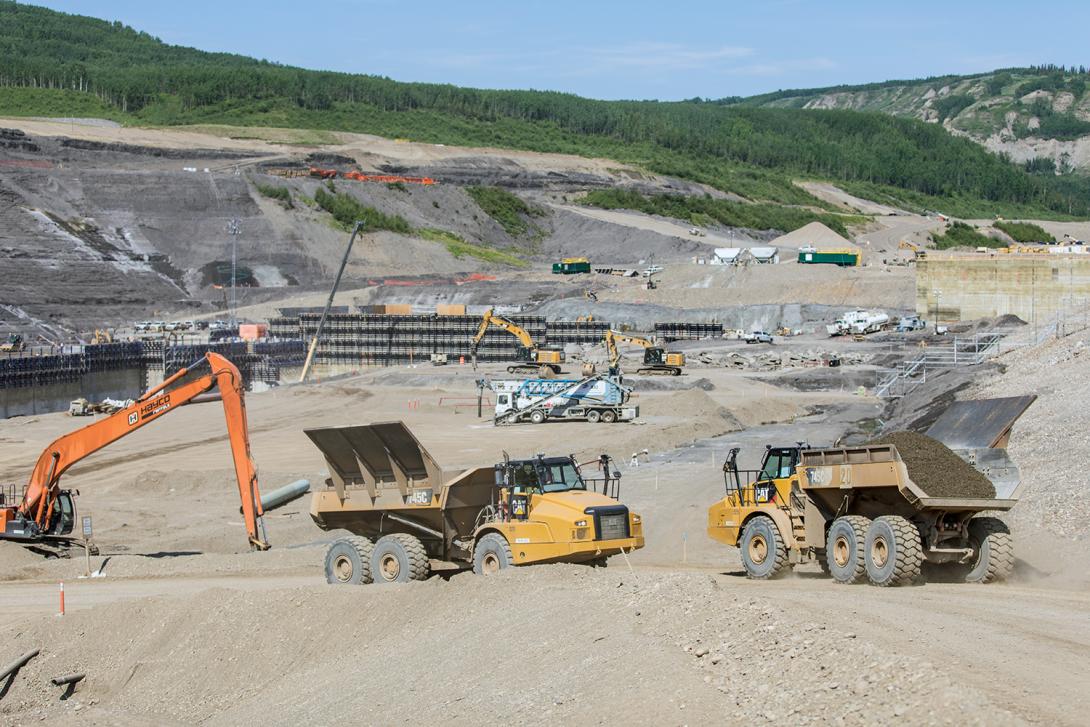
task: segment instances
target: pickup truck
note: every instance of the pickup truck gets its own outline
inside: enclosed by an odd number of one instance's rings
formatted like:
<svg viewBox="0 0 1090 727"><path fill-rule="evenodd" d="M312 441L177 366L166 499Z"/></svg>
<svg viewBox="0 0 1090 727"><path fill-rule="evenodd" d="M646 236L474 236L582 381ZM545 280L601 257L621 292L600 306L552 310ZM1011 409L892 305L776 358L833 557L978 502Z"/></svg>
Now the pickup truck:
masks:
<svg viewBox="0 0 1090 727"><path fill-rule="evenodd" d="M743 340L748 344L773 343L773 337L770 333L762 331L754 331L744 335Z"/></svg>

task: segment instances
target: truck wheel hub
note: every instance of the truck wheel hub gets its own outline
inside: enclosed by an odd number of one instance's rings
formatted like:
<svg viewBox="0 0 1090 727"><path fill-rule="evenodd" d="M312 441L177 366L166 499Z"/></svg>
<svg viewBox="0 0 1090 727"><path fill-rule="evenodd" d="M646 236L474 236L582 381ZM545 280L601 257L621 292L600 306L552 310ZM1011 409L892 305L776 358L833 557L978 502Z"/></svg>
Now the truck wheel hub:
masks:
<svg viewBox="0 0 1090 727"><path fill-rule="evenodd" d="M382 557L380 564L380 570L382 575L385 580L390 581L396 580L400 572L400 564L397 558L391 554L387 554Z"/></svg>
<svg viewBox="0 0 1090 727"><path fill-rule="evenodd" d="M850 552L847 540L843 537L839 537L835 540L833 552L834 560L838 566L843 567L847 565L850 559Z"/></svg>
<svg viewBox="0 0 1090 727"><path fill-rule="evenodd" d="M871 549L871 561L879 568L883 567L886 563L889 556L889 551L888 546L884 539L880 538L876 538Z"/></svg>
<svg viewBox="0 0 1090 727"><path fill-rule="evenodd" d="M334 564L334 573L337 580L343 583L349 582L353 576L354 568L352 562L347 556L341 555L336 558Z"/></svg>
<svg viewBox="0 0 1090 727"><path fill-rule="evenodd" d="M748 549L749 556L752 562L758 564L763 563L767 555L767 544L762 536L756 536L751 539Z"/></svg>
<svg viewBox="0 0 1090 727"><path fill-rule="evenodd" d="M482 563L482 569L485 574L495 574L500 568L499 558L493 553L489 553L484 556Z"/></svg>

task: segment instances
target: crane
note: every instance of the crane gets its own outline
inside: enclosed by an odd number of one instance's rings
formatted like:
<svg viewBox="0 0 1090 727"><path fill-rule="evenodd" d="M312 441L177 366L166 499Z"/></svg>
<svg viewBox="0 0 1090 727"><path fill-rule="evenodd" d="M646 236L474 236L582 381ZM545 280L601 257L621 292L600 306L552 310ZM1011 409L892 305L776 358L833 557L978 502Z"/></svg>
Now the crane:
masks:
<svg viewBox="0 0 1090 727"><path fill-rule="evenodd" d="M610 373L615 375L619 371L620 355L617 343L622 342L638 345L644 348L643 366L637 370L637 374L658 374L676 376L680 375L685 364L685 354L678 352L668 352L648 339L611 330L607 330L604 339L609 359Z"/></svg>
<svg viewBox="0 0 1090 727"><path fill-rule="evenodd" d="M0 501L0 538L31 543L68 543L76 518L72 491L60 489L60 479L63 473L79 461L123 437L193 401L196 397L218 387L224 410L243 516L251 549L264 550L270 548L264 533L263 513L256 469L250 450L241 374L235 365L221 355L209 352L205 357L189 367L180 370L135 400L133 404L89 425L63 435L47 446L38 459L18 507ZM210 371L195 377L191 376L206 365Z"/></svg>
<svg viewBox="0 0 1090 727"><path fill-rule="evenodd" d="M542 378L551 378L561 373L560 364L564 362L565 356L563 351L539 348L526 330L514 323L495 314L493 309L489 308L483 316L477 332L472 339L471 351L474 367L476 367L477 348L490 326L495 326L515 336L519 341L518 355L521 362L507 367L507 372L512 373L537 373Z"/></svg>

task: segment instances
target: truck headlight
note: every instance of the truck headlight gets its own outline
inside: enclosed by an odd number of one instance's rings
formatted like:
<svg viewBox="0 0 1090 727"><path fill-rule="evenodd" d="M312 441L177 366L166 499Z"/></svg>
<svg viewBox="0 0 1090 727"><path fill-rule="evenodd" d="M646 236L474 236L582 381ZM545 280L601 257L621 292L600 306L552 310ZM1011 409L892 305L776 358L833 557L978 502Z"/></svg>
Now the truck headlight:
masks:
<svg viewBox="0 0 1090 727"><path fill-rule="evenodd" d="M575 522L575 526L578 527L587 527L588 523L588 521L584 519L585 520L580 520Z"/></svg>
<svg viewBox="0 0 1090 727"><path fill-rule="evenodd" d="M634 524L638 524L642 523L642 519L640 515L636 514L632 514L631 517L631 522Z"/></svg>

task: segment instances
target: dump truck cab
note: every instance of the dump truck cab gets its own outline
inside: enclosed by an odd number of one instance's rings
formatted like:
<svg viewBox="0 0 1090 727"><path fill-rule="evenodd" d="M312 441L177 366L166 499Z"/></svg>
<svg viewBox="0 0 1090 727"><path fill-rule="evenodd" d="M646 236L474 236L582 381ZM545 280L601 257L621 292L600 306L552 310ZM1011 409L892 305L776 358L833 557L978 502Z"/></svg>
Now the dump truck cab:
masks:
<svg viewBox="0 0 1090 727"><path fill-rule="evenodd" d="M453 476L446 474L401 421L358 426L324 428L305 431L325 456L330 472L325 488L313 493L311 516L323 530L344 529L353 534L333 542L326 556L326 575L328 583L360 583L422 580L433 572L471 569L486 575L509 566L557 562L601 564L610 556L644 547L642 519L619 501L620 477L607 454L581 465L571 456L537 456L466 470Z"/></svg>
<svg viewBox="0 0 1090 727"><path fill-rule="evenodd" d="M730 450L723 466L723 473L726 496L711 507L708 514L708 533L714 540L738 547L742 531L753 518L760 515L768 516L788 533L792 530L789 509L792 491L799 490L797 469L803 450L810 448L805 442L791 445L766 446L760 468L756 470L740 470L736 462L741 449L736 447ZM758 542L755 547L765 547L766 543Z"/></svg>

